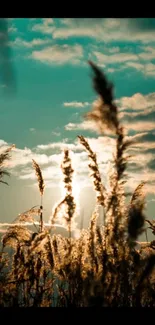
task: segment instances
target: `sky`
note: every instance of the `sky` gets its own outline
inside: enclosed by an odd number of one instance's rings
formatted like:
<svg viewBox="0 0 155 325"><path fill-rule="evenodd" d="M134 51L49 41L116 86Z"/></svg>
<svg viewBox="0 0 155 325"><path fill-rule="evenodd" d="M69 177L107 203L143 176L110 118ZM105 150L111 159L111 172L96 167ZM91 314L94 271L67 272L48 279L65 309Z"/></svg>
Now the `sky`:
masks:
<svg viewBox="0 0 155 325"><path fill-rule="evenodd" d="M91 147L97 154L99 166L105 187L107 183L107 176L115 144L115 139L108 134L99 134L94 124L83 119L84 114L90 110L97 96L92 87L91 72L87 61L91 60L101 68L115 85L115 99L118 106L120 119L124 126L128 137L138 142L131 148L132 160L128 168L128 189L131 194L138 184L143 180L147 182L145 189L147 202L145 210L148 219L154 219L155 190L155 161L154 157L155 147L155 18L126 19L104 18L71 18L19 19L8 19L8 26L9 40L7 45L10 52L9 60L12 66L15 83L15 92L8 95L4 90L8 89L1 75L0 82L0 116L1 120L0 139L0 151L13 144L17 146L12 151L11 160L6 164L11 177L6 179L10 186L0 185L0 223L10 223L21 213L40 203L40 197L32 164L32 158L40 165L45 181L44 208L44 217L46 222L48 221L54 206L61 198L62 177L60 166L63 155L63 149L67 148L71 149L72 164L75 171L74 192L79 199L77 223L86 226L94 207L95 195L93 188L93 183L89 176L87 154L77 139L77 135L85 136Z"/></svg>

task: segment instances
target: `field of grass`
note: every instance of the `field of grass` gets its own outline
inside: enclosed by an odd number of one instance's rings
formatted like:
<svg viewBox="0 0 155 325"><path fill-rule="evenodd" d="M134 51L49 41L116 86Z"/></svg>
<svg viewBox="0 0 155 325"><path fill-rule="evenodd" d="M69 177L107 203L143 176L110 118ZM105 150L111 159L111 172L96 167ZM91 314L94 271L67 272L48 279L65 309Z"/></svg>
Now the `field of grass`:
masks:
<svg viewBox="0 0 155 325"><path fill-rule="evenodd" d="M76 205L72 190L72 179L74 172L69 150L65 150L61 167L64 177L64 184L65 194L63 200L57 204L54 210L48 228L44 223L43 214L44 208L43 204L44 186L44 181L40 167L36 161L32 162L37 179L41 199L40 208L35 207L19 216L17 222L12 226L8 228L2 239L2 249L0 255L0 306L36 307L68 307L113 306L118 307L125 306L129 307L140 306L155 307L155 279L154 275L155 257L155 241L147 242L143 245L138 245L138 237L144 232L149 225L154 235L155 227L153 222L147 220L144 213L145 197L145 185L142 181L131 196L128 205L126 201L126 194L125 187L127 180L126 175L128 159L131 159L127 151L133 143L126 139L123 128L118 118L118 107L114 104L113 91L113 85L109 83L103 72L89 61L92 71L94 88L99 97L95 105L85 118L95 122L102 134L106 128L115 136L114 169L109 176L110 189L106 188L102 183L97 161L97 156L92 150L87 140L82 136L77 137L88 153L90 162L88 166L96 194L96 204L88 229L82 229L78 238L72 237L72 232L75 222ZM0 182L3 182L3 176L8 173L5 169L5 161L10 158L12 146L0 155ZM67 237L53 233L54 225L58 219L67 230ZM102 207L104 213L103 224L99 226L97 222L99 215L99 207ZM24 225L25 221L35 225L35 233ZM39 215L40 223L35 222L35 215Z"/></svg>

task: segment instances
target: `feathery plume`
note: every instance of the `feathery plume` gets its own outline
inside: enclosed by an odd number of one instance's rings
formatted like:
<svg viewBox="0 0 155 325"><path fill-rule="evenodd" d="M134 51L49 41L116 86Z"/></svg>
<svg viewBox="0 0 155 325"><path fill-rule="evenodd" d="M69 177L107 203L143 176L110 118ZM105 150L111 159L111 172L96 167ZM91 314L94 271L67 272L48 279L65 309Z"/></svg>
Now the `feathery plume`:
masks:
<svg viewBox="0 0 155 325"><path fill-rule="evenodd" d="M42 202L44 190L45 186L44 181L40 167L36 162L36 161L32 159L33 167L35 170L38 181L38 184L41 197L40 213L40 229L41 233L43 229L43 209Z"/></svg>
<svg viewBox="0 0 155 325"><path fill-rule="evenodd" d="M94 103L93 107L91 112L88 112L85 116L86 119L94 121L97 125L101 133L103 133L106 127L112 131L116 132L117 129L119 124L117 107L113 102L113 87L112 83L109 83L105 75L104 74L93 62L89 61L88 63L89 63L92 69L94 74L93 81L93 85L95 90L99 96L98 100Z"/></svg>
<svg viewBox="0 0 155 325"><path fill-rule="evenodd" d="M2 180L2 179L4 175L9 176L10 176L9 171L8 173L5 169L4 171L4 168L6 161L10 159L10 153L13 148L15 148L15 145L12 145L12 146L8 148L3 152L0 155L0 183L2 183L8 185L8 183Z"/></svg>
<svg viewBox="0 0 155 325"><path fill-rule="evenodd" d="M45 184L44 185L44 181L40 167L33 158L32 160L33 168L35 169L36 175L37 176L39 189L41 196L43 196Z"/></svg>
<svg viewBox="0 0 155 325"><path fill-rule="evenodd" d="M69 156L69 151L70 150L66 149L64 151L64 157L61 167L64 177L63 182L64 180L64 185L66 192L65 198L58 204L54 210L51 221L52 224L54 224L58 214L59 214L59 212L64 206L64 210L62 216L62 221L64 221L67 226L69 230L70 236L71 234L71 223L73 220L74 215L75 213L76 205L74 201L74 198L72 194L72 177L74 170L72 169L71 160Z"/></svg>
<svg viewBox="0 0 155 325"><path fill-rule="evenodd" d="M97 159L96 155L92 150L86 139L82 136L78 136L79 139L81 144L83 145L88 153L88 156L91 162L89 165L88 165L92 173L91 176L93 177L94 183L94 187L97 194L97 201L100 205L104 206L105 197L104 193L106 193L106 190L102 183L102 182L101 178L97 161Z"/></svg>

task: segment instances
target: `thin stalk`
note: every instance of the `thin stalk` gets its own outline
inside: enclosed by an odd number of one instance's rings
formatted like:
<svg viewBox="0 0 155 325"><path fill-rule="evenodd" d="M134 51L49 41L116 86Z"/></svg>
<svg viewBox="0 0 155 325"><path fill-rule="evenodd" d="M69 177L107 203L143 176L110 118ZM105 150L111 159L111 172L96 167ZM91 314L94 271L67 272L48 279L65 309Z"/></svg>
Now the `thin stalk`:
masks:
<svg viewBox="0 0 155 325"><path fill-rule="evenodd" d="M44 231L43 230L43 197L41 194L41 199L40 212L40 232Z"/></svg>

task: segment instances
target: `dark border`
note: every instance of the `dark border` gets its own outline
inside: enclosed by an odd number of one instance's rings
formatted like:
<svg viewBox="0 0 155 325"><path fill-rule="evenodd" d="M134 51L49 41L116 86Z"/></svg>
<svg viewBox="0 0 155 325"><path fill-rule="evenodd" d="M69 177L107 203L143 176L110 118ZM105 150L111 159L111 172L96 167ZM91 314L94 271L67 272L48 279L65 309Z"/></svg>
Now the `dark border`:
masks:
<svg viewBox="0 0 155 325"><path fill-rule="evenodd" d="M30 320L31 322L43 321L45 325L45 321L61 320L64 322L69 319L72 323L76 323L79 321L92 321L96 323L99 321L103 321L104 323L107 321L112 320L116 322L117 320L125 322L144 320L148 321L155 319L155 309L151 308L91 308L1 308L0 310L1 324L3 319L6 324L8 320L14 321L18 321L25 323Z"/></svg>
<svg viewBox="0 0 155 325"><path fill-rule="evenodd" d="M132 4L132 1L119 3L118 1L101 1L97 3L93 1L85 2L68 2L64 1L58 2L38 2L34 4L28 2L24 2L20 3L20 5L14 2L9 3L4 1L1 3L3 4L2 9L0 14L1 18L40 18L51 18L49 17L56 18L101 18L105 17L110 18L143 18L147 17L154 18L154 14L153 5L147 1L147 4L142 2L136 5L134 1Z"/></svg>

